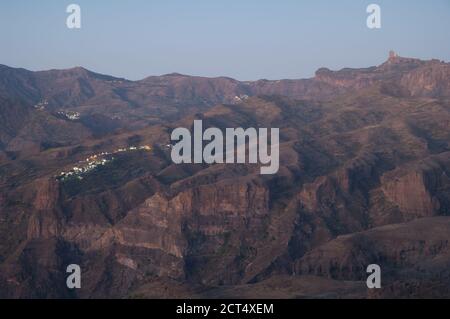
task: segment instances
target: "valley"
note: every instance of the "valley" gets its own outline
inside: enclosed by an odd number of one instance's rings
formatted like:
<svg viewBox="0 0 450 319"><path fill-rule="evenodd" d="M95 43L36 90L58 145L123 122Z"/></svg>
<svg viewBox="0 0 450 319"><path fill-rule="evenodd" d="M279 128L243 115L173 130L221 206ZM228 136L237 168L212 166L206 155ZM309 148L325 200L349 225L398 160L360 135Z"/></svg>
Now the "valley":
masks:
<svg viewBox="0 0 450 319"><path fill-rule="evenodd" d="M226 77L208 78L171 74L132 81L99 74L82 68L33 72L0 65L0 298L361 298L450 297L450 216L450 64L436 60L426 61L392 55L383 64L366 68L332 71L322 67L312 79L242 82ZM191 128L200 119L204 128L279 128L279 171L272 175L261 175L258 165L246 163L173 163L171 133L178 127ZM383 271L382 289L370 290L365 286L367 264L380 264ZM74 291L65 287L66 265L79 264L82 270L82 288Z"/></svg>

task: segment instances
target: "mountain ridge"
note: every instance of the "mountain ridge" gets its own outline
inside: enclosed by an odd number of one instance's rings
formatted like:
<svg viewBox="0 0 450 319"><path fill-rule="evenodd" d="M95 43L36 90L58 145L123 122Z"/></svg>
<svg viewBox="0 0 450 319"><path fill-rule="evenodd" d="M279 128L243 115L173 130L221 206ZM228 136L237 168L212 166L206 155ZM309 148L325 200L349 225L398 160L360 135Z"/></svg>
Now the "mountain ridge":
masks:
<svg viewBox="0 0 450 319"><path fill-rule="evenodd" d="M240 80L234 77L218 75L214 76L206 76L187 74L176 72L177 71L159 75L148 75L141 79L133 80L118 76L111 75L94 71L82 66L75 66L67 68L57 69L49 69L33 71L25 68L8 66L8 65L0 63L0 69L5 68L9 69L22 70L35 73L46 72L57 72L75 70L82 70L94 74L132 82L139 82L152 77L165 77L169 76L192 77L210 79L225 78L244 83L252 83L260 81L284 81L307 80L314 77L296 78L284 78L268 80L264 78L253 80ZM359 68L345 67L339 68L341 69L332 70L326 67L320 67L316 72L322 69L334 72L349 70L368 70L381 67L388 65L409 62L413 62L419 65L428 62L441 63L446 64L450 63L442 60L436 59L423 60L418 58L406 57L398 55L393 51L390 51L387 60L386 60L380 64L368 67Z"/></svg>
<svg viewBox="0 0 450 319"><path fill-rule="evenodd" d="M253 86L226 78L210 80L174 75L152 78L140 83L93 76L83 69L29 76L24 70L10 78L0 77L0 297L69 298L203 297L280 296L291 298L334 297L380 298L385 297L431 296L430 288L440 282L438 293L443 297L449 296L450 276L448 235L450 208L450 112L448 64L391 57L385 65L365 69L319 70L315 80L269 82L261 81ZM170 132L177 127L191 127L194 119L202 119L205 127L276 127L280 129L280 170L275 176L260 176L258 165L198 164L175 165L170 158ZM365 266L375 262L395 276L383 275L383 289L375 293L365 290ZM65 267L73 262L82 267L82 289L72 292L65 288Z"/></svg>

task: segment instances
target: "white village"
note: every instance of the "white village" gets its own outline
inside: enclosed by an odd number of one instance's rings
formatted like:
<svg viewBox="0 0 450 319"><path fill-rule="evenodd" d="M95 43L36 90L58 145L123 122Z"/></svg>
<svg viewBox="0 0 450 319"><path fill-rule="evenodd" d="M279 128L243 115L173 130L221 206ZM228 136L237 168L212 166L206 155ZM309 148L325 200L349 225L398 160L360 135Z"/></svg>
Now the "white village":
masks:
<svg viewBox="0 0 450 319"><path fill-rule="evenodd" d="M97 154L92 155L87 158L83 161L78 162L76 166L72 167L69 171L64 171L57 175L56 179L62 182L72 178L75 178L82 181L84 175L92 171L98 167L103 166L110 162L114 160L114 155L127 152L131 152L140 150L143 151L150 151L152 150L151 146L147 145L142 146L132 146L125 148L120 148L111 152L104 152Z"/></svg>

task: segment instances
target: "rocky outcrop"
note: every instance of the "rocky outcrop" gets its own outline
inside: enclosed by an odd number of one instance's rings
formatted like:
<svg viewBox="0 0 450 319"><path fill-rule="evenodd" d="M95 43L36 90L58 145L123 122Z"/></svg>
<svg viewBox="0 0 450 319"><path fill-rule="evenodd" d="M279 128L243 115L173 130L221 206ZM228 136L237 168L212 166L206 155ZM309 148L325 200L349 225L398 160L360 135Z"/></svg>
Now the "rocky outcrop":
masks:
<svg viewBox="0 0 450 319"><path fill-rule="evenodd" d="M356 295L361 297L408 296L410 286L414 287L414 294L424 296L437 281L448 282L448 221L445 216L450 215L449 105L446 99L446 64L392 56L385 64L365 69L319 70L314 79L246 82L225 78L211 79L174 74L149 78L136 82L99 75L80 68L40 73L8 70L9 81L0 81L0 95L5 99L0 144L0 297L95 297L166 296L171 292L184 296L230 295L247 296L252 286L268 297L273 286L284 296L333 296ZM193 119L202 119L205 125L219 127L280 127L280 169L275 176L261 176L258 165L198 164L174 165L170 158L170 132L175 127L191 127ZM133 145L151 145L144 151L115 153L108 163L72 178L56 178L91 155L127 148ZM388 290L377 295L362 291L367 263L379 263L387 272L382 282ZM77 262L83 269L83 288L72 295L64 287L65 265ZM87 113L69 120L55 114L58 107ZM19 103L10 101L30 86L36 88ZM11 82L18 85L7 99L2 95L11 88ZM282 277L283 288L272 281Z"/></svg>
<svg viewBox="0 0 450 319"><path fill-rule="evenodd" d="M367 276L366 269L369 264L380 264L384 277L385 282L396 281L407 276L409 280L423 281L426 286L427 281L432 282L438 277L449 282L450 278L450 272L442 267L450 262L450 249L448 237L450 222L448 217L422 218L408 223L385 226L358 233L342 236L312 250L306 254L295 263L296 274L312 274L335 279L348 280L364 280ZM435 269L442 269L439 274L435 273ZM427 271L430 276L423 276Z"/></svg>
<svg viewBox="0 0 450 319"><path fill-rule="evenodd" d="M404 212L410 216L409 218L429 217L437 214L439 210L439 202L433 198L426 188L423 174L420 172L411 172L404 176L396 178L397 177L391 177L383 176L383 192L388 200L396 204L401 211Z"/></svg>
<svg viewBox="0 0 450 319"><path fill-rule="evenodd" d="M448 64L435 60L434 60L429 63L406 74L401 78L400 83L403 87L407 88L411 96L418 97L450 97L450 67Z"/></svg>

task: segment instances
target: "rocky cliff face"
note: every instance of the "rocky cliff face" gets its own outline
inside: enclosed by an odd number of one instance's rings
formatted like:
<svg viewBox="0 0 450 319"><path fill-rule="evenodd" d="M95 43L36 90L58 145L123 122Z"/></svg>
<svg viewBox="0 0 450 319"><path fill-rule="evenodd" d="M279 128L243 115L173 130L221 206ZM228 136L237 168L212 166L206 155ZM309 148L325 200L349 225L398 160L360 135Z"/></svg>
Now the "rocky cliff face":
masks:
<svg viewBox="0 0 450 319"><path fill-rule="evenodd" d="M133 82L96 74L80 68L36 73L2 67L0 71L1 120L4 125L0 132L0 297L110 297L227 296L340 297L344 296L371 297L448 296L448 290L437 282L448 283L448 216L450 212L450 105L448 99L447 64L436 61L422 61L394 56L381 66L365 69L319 70L314 79L300 80L242 82L226 78L208 79L174 74ZM280 127L280 169L277 175L261 176L257 165L174 165L170 158L169 134L176 126L191 127L194 119L202 119L206 127ZM383 290L369 293L364 285L365 267L371 263L379 263L386 273L383 277ZM78 263L83 271L83 288L74 292L65 287L65 266ZM103 156L106 163L63 179L61 173L78 170ZM103 118L94 114L104 111Z"/></svg>
<svg viewBox="0 0 450 319"><path fill-rule="evenodd" d="M449 217L421 218L409 223L385 226L363 232L339 237L309 252L296 262L295 271L300 274L306 273L336 279L354 281L363 280L367 277L366 270L368 264L377 264L381 266L385 275L384 281L389 283L382 290L374 292L373 296L380 297L403 297L406 293L410 297L416 297L426 295L443 297L448 295L449 272L445 269L449 262L448 228L449 222ZM436 269L441 269L440 273L436 273Z"/></svg>
<svg viewBox="0 0 450 319"><path fill-rule="evenodd" d="M400 81L401 85L408 89L412 96L433 97L438 96L449 97L450 67L445 63L437 61L433 61L403 76Z"/></svg>

